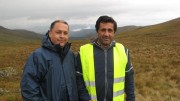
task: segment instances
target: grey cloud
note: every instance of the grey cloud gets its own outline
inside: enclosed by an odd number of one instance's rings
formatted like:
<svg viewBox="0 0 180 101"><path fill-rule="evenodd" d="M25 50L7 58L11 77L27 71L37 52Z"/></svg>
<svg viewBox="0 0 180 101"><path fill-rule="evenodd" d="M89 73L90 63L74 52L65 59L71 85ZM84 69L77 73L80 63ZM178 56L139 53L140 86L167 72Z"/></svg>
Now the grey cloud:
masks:
<svg viewBox="0 0 180 101"><path fill-rule="evenodd" d="M58 19L62 19L66 20L71 24L94 24L97 18L101 15L109 15L117 19L118 24L123 26L124 25L130 25L134 24L143 25L151 24L171 19L180 16L180 10L179 12L180 7L178 4L180 1L178 0L153 0L149 1L141 0L12 0L0 0L0 13L1 11L0 20L0 25L11 26L9 27L15 28L20 27L24 28L44 25L49 25L53 20Z"/></svg>

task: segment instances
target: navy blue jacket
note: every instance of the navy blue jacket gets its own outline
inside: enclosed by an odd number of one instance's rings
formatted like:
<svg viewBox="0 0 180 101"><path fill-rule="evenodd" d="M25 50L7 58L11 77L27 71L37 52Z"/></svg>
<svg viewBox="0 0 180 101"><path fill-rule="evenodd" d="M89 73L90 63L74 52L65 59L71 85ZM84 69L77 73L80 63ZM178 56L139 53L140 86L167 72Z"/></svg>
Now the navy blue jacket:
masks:
<svg viewBox="0 0 180 101"><path fill-rule="evenodd" d="M21 90L22 96L24 101L78 101L77 87L76 82L76 75L75 70L76 60L75 56L72 51L68 49L63 60L58 51L51 42L48 36L48 34L46 34L43 39L42 43L42 47L34 51L29 57L24 67L24 69L21 82Z"/></svg>
<svg viewBox="0 0 180 101"><path fill-rule="evenodd" d="M113 48L115 44L115 41L113 41L111 45L105 52L104 48L103 50L100 45L99 45L95 42L92 43L94 48L94 58L95 76L96 89L97 99L99 101L105 101L106 98L106 101L113 101L113 85L114 71L113 66L114 68L113 59ZM125 83L125 92L127 96L126 97L126 101L135 101L134 86L134 73L132 65L130 59L129 53L127 49L125 49L128 58L128 62L126 66ZM77 73L79 73L78 83L79 87L79 96L81 101L86 101L91 98L89 96L87 93L87 90L85 89L85 85L83 80L81 63L80 59L80 55L78 54L77 58L78 64ZM105 59L107 59L107 64L105 64ZM107 56L107 58L105 58L105 53ZM105 82L105 79L107 79L107 82ZM105 68L106 66L104 65L107 65L107 68Z"/></svg>

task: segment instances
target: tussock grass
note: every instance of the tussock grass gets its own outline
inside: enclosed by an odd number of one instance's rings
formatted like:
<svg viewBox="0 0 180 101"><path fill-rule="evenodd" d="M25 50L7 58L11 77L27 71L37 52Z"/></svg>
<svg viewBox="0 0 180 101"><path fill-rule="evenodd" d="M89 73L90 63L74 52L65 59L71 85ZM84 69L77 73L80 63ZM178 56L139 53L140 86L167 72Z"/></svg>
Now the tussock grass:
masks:
<svg viewBox="0 0 180 101"><path fill-rule="evenodd" d="M180 37L179 34L173 36L159 37L151 35L152 36L142 35L125 35L117 35L115 40L121 43L128 47L131 53L131 58L135 72L135 80L136 100L139 101L175 101L180 100L179 93L180 95L180 73L179 75L180 70L179 65L180 67L180 48L179 42ZM0 52L3 54L0 54L0 66L1 70L4 68L11 67L16 68L17 74L0 78L0 87L5 91L0 93L0 100L5 101L22 101L21 97L19 85L24 64L29 54L33 51L40 46L40 42L35 42L37 43L15 44L10 46L8 45L0 46ZM79 47L84 44L90 42L90 40L74 40L76 41L71 41L72 45L72 50L76 53L79 51Z"/></svg>
<svg viewBox="0 0 180 101"><path fill-rule="evenodd" d="M34 41L36 42L27 43L29 42L25 43L17 44L18 43L12 44L4 44L0 45L0 77L0 101L22 101L20 91L20 81L23 69L23 67L28 56L28 55L40 45L39 41Z"/></svg>
<svg viewBox="0 0 180 101"><path fill-rule="evenodd" d="M115 40L121 43L130 50L132 63L134 68L135 74L135 85L136 101L180 101L180 67L180 33L179 20L172 23L176 26L169 25L170 23L166 23L162 26L160 25L138 28L134 30L124 32L120 34L116 35ZM8 67L12 67L18 72L9 76L0 77L0 101L22 101L21 97L19 85L24 65L29 54L38 47L40 46L40 41L35 41L37 42L14 44L0 44L0 71ZM76 54L79 50L79 47L84 44L90 42L90 40L71 40L72 45L72 49Z"/></svg>
<svg viewBox="0 0 180 101"><path fill-rule="evenodd" d="M150 33L149 34L147 30L139 31L140 30L132 32L124 33L121 35L116 36L116 40L119 42L123 43L124 45L130 49L132 62L135 72L135 76L136 96L136 100L139 101L176 101L180 100L180 97L177 95L180 94L180 67L180 40L179 42L180 36L180 32L175 31L171 33L171 31L158 32ZM171 29L166 29L169 30Z"/></svg>

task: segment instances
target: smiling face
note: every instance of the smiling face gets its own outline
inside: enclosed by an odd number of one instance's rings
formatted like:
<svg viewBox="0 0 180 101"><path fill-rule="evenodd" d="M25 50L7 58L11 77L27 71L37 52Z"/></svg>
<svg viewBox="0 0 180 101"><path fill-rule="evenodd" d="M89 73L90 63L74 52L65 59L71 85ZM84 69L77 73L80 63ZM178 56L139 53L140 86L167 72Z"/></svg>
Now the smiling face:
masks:
<svg viewBox="0 0 180 101"><path fill-rule="evenodd" d="M104 47L108 47L111 43L113 41L115 32L114 29L114 24L110 22L105 23L107 22L101 22L99 26L99 29L97 30L98 36L98 42Z"/></svg>
<svg viewBox="0 0 180 101"><path fill-rule="evenodd" d="M67 24L60 22L56 22L52 29L50 30L49 35L50 38L53 44L56 44L54 45L58 44L62 47L64 47L67 42L68 42L69 36L69 28Z"/></svg>

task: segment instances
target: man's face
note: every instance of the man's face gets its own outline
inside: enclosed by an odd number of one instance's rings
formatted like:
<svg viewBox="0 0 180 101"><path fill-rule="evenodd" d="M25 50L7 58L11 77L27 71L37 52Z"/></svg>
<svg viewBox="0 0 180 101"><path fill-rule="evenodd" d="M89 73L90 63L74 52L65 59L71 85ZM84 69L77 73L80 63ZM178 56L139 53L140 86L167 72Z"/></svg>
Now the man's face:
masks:
<svg viewBox="0 0 180 101"><path fill-rule="evenodd" d="M108 23L110 22L106 23L100 23L100 25L99 29L97 33L98 33L98 39L101 45L105 46L109 46L113 40L114 39L114 35L115 31L114 32L114 27L113 23Z"/></svg>
<svg viewBox="0 0 180 101"><path fill-rule="evenodd" d="M64 47L66 43L67 43L69 38L68 25L65 24L60 22L57 22L49 33L49 35L53 44L58 44L62 47Z"/></svg>

